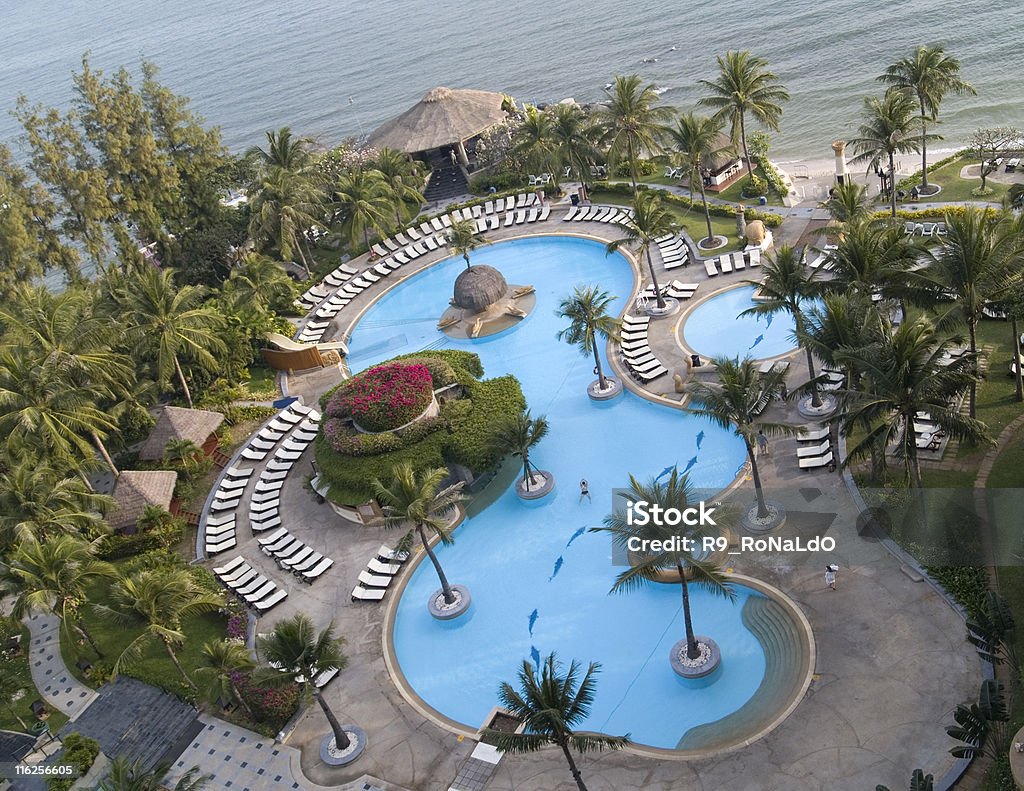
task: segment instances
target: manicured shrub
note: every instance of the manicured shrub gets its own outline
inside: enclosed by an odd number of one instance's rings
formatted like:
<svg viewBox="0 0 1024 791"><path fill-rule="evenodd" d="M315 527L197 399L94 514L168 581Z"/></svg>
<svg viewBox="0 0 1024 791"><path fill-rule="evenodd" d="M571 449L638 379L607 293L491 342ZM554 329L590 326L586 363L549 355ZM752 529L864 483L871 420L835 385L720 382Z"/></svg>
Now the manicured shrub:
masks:
<svg viewBox="0 0 1024 791"><path fill-rule="evenodd" d="M433 399L433 384L430 372L425 365L393 362L371 368L352 378L336 391L327 404L327 415L334 418L350 417L363 429L374 432L386 431L404 425L423 413Z"/></svg>
<svg viewBox="0 0 1024 791"><path fill-rule="evenodd" d="M155 550L171 548L180 542L184 535L184 526L181 520L176 520L166 526L133 535L106 535L101 538L97 550L97 556L104 560L114 560L131 557Z"/></svg>
<svg viewBox="0 0 1024 791"><path fill-rule="evenodd" d="M298 685L292 684L261 686L253 681L251 673L235 672L231 676L242 698L249 706L258 721L266 725L275 732L280 731L297 711L300 697Z"/></svg>
<svg viewBox="0 0 1024 791"><path fill-rule="evenodd" d="M64 751L61 757L61 763L76 766L78 777L84 776L92 766L100 752L99 742L73 731L63 738ZM55 776L47 779L47 791L68 791L76 780L76 777L62 776Z"/></svg>
<svg viewBox="0 0 1024 791"><path fill-rule="evenodd" d="M768 188L767 182L762 178L756 175L753 175L745 181L741 189L741 196L749 198L754 198L766 195Z"/></svg>

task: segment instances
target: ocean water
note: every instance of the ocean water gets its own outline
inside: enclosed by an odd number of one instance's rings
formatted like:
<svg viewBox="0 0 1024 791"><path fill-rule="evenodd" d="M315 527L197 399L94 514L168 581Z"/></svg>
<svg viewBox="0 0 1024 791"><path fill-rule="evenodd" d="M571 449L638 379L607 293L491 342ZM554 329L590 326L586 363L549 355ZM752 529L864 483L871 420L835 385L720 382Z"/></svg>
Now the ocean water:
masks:
<svg viewBox="0 0 1024 791"><path fill-rule="evenodd" d="M600 100L603 86L617 74L636 72L664 89L663 101L686 109L701 96L696 80L715 76L715 55L730 49L749 49L766 57L792 94L772 151L778 159L831 157L828 143L854 133L863 96L880 90L874 79L888 63L922 43L942 42L963 61L963 75L979 89L976 97L953 97L945 102L941 132L953 146L976 126L1024 125L1019 82L1024 56L1013 35L1024 25L1024 5L976 0L864 0L855 4L834 0L764 0L760 3L715 3L705 0L674 4L644 0L564 0L560 2L479 0L435 4L410 0L307 0L303 3L164 0L72 0L47 4L26 0L6 0L1 38L4 56L0 69L0 108L13 108L16 96L63 107L71 100L70 74L88 49L96 67L136 66L141 56L157 62L169 87L190 97L210 123L221 125L226 143L235 151L262 142L264 130L285 125L330 144L346 136L364 134L411 105L435 85L504 91L523 101ZM0 113L0 141L14 141L20 129L9 115Z"/></svg>

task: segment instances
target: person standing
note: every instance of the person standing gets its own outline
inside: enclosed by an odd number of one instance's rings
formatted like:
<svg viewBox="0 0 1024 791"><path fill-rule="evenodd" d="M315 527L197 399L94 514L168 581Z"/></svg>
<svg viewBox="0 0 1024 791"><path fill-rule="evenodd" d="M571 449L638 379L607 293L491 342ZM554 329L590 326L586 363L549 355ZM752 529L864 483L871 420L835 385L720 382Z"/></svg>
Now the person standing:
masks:
<svg viewBox="0 0 1024 791"><path fill-rule="evenodd" d="M769 448L768 439L763 430L759 430L756 439L758 454L760 456L769 456Z"/></svg>
<svg viewBox="0 0 1024 791"><path fill-rule="evenodd" d="M826 565L825 574L825 584L833 591L837 590L836 579L836 574L839 567L833 564Z"/></svg>
<svg viewBox="0 0 1024 791"><path fill-rule="evenodd" d="M581 503L585 496L592 503L592 498L589 490L589 486L588 482L585 478L580 481L580 493L579 502Z"/></svg>

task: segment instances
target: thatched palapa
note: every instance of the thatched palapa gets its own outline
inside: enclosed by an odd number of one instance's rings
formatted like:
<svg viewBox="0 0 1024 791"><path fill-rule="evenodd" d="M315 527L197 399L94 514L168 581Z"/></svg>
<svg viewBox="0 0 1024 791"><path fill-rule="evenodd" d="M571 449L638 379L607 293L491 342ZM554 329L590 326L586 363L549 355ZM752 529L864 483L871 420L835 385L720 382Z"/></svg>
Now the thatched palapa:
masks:
<svg viewBox="0 0 1024 791"><path fill-rule="evenodd" d="M439 87L429 91L420 102L402 114L384 123L370 134L367 144L375 148L391 148L411 154L456 145L505 120L507 114L502 110L503 94L476 90Z"/></svg>
<svg viewBox="0 0 1024 791"><path fill-rule="evenodd" d="M107 521L116 531L135 527L138 520L144 513L146 506L155 505L169 511L177 478L177 472L164 470L152 471L137 471L132 470L121 472L116 481L112 496L115 503L114 507L107 516Z"/></svg>
<svg viewBox="0 0 1024 791"><path fill-rule="evenodd" d="M168 444L171 440L189 440L206 453L213 449L205 447L224 420L223 414L211 411L164 406L154 427L139 453L140 460L158 460L163 458Z"/></svg>

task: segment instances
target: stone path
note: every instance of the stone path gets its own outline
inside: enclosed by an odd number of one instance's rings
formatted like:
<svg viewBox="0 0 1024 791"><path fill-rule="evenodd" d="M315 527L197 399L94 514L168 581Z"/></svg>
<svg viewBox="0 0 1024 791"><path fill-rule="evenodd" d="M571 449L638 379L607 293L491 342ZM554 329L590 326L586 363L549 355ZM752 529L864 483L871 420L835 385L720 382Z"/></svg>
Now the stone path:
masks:
<svg viewBox="0 0 1024 791"><path fill-rule="evenodd" d="M61 655L59 633L61 621L49 613L38 613L28 617L25 621L29 628L31 637L29 653L30 670L33 681L39 692L49 705L65 714L70 719L74 721L97 696L97 692L79 682L67 668Z"/></svg>

